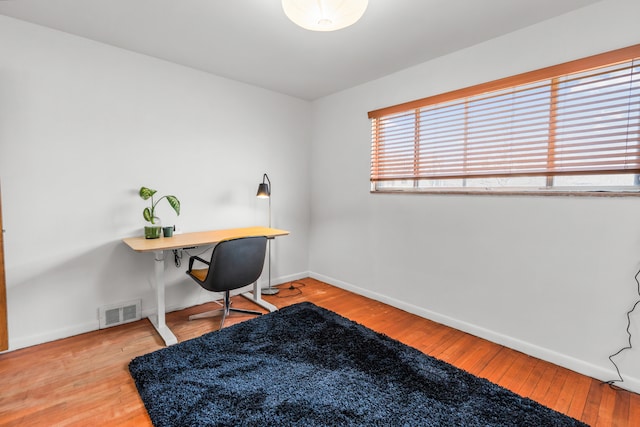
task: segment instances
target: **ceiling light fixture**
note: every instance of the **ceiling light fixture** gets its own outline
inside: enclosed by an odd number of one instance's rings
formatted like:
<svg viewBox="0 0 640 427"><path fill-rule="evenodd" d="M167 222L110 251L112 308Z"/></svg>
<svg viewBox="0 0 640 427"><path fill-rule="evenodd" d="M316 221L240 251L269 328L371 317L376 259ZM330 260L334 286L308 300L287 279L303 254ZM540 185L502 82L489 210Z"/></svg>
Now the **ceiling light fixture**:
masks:
<svg viewBox="0 0 640 427"><path fill-rule="evenodd" d="M282 6L284 11L288 18L296 24L303 28L314 31L335 31L350 26L359 20L364 13L368 5L368 0L282 0Z"/></svg>

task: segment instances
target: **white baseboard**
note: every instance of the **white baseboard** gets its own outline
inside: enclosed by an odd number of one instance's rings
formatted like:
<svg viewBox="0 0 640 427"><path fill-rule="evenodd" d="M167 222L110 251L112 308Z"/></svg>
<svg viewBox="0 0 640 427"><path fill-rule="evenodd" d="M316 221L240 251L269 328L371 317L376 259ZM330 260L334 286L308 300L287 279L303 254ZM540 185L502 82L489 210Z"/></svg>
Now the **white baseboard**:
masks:
<svg viewBox="0 0 640 427"><path fill-rule="evenodd" d="M93 321L71 326L71 327L48 331L39 334L13 339L9 337L9 351L12 351L65 338L97 330L99 329L99 322L97 319Z"/></svg>
<svg viewBox="0 0 640 427"><path fill-rule="evenodd" d="M293 274L276 278L272 278L272 286L278 286L282 284L301 279L306 278L311 276L309 271ZM262 288L267 287L268 285L268 280L261 279L259 283L261 283Z"/></svg>
<svg viewBox="0 0 640 427"><path fill-rule="evenodd" d="M331 277L316 273L310 272L309 276L315 279L349 291L384 303L419 316L493 342L579 373L603 381L619 378L617 374L613 368L604 368L546 348L469 323L398 300L386 295L371 291ZM624 382L615 384L617 386L636 393L640 393L640 379L626 376L623 373Z"/></svg>

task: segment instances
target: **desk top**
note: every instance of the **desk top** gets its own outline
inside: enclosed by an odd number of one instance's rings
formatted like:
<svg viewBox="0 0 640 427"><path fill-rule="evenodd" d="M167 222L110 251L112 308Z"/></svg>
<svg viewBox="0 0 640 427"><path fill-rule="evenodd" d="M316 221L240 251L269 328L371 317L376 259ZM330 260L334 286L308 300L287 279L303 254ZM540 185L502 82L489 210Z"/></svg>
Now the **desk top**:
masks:
<svg viewBox="0 0 640 427"><path fill-rule="evenodd" d="M171 237L166 238L162 237L155 239L148 239L141 237L123 238L123 242L137 252L150 252L183 248L198 246L204 246L214 244L223 240L246 237L259 236L274 237L288 235L290 231L281 230L272 228L256 226L252 227L231 229L194 232L179 234L175 234Z"/></svg>

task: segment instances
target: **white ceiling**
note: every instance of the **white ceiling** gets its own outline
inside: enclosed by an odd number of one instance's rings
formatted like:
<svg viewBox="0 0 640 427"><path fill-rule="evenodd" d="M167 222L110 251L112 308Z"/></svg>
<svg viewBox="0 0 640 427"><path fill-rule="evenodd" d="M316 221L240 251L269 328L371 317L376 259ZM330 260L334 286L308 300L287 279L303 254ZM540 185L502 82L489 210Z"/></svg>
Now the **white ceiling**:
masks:
<svg viewBox="0 0 640 427"><path fill-rule="evenodd" d="M280 0L0 0L0 14L20 19L137 52L304 99L312 100L389 74L451 52L476 44L593 3L600 0L371 0L363 18L353 26L336 32L311 32L298 27L289 21L282 10Z"/></svg>

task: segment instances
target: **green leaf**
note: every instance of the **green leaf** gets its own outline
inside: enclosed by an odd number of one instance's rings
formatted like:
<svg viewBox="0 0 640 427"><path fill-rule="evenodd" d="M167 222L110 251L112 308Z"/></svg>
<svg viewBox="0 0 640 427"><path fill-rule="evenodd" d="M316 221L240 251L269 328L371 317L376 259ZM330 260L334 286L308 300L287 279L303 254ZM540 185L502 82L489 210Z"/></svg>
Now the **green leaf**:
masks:
<svg viewBox="0 0 640 427"><path fill-rule="evenodd" d="M144 200L147 200L153 196L156 192L156 190L153 190L146 187L141 187L139 191L139 192L140 197Z"/></svg>
<svg viewBox="0 0 640 427"><path fill-rule="evenodd" d="M152 216L150 209L148 207L143 210L143 216L146 221L153 223Z"/></svg>
<svg viewBox="0 0 640 427"><path fill-rule="evenodd" d="M166 198L167 200L178 216L180 215L180 203L178 199L175 196L171 195L167 195Z"/></svg>

